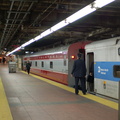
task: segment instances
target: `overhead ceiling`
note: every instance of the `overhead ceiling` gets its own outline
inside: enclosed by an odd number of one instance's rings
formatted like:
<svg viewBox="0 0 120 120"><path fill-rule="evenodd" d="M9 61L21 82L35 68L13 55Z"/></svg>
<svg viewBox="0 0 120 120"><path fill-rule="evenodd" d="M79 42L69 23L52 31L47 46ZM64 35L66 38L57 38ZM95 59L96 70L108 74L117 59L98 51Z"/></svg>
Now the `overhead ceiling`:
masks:
<svg viewBox="0 0 120 120"><path fill-rule="evenodd" d="M93 0L0 0L0 50L5 50L10 51L21 45L31 39L35 37L44 31L48 29L57 23L61 21L74 13L79 10L91 3L95 1ZM45 48L53 45L73 43L74 42L84 40L90 40L95 41L107 38L115 37L116 36L120 36L120 0L116 0L116 1L108 5L81 19L71 24L66 27L59 30L44 38L39 41L32 44L24 49L37 51L37 50Z"/></svg>

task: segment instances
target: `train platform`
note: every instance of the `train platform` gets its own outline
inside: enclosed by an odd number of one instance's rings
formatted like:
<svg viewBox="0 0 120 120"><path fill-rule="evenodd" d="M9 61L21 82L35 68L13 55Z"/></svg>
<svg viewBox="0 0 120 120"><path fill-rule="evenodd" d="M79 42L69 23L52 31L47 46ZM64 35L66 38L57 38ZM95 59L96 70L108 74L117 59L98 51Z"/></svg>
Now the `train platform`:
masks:
<svg viewBox="0 0 120 120"><path fill-rule="evenodd" d="M9 73L7 65L4 65L0 64L0 120L118 120L118 102L114 101L108 99L102 98L98 96L87 93L86 95L82 95L81 91L78 95L74 94L74 88L69 87L41 77L31 74L28 75L26 72L22 71L18 71L15 73Z"/></svg>

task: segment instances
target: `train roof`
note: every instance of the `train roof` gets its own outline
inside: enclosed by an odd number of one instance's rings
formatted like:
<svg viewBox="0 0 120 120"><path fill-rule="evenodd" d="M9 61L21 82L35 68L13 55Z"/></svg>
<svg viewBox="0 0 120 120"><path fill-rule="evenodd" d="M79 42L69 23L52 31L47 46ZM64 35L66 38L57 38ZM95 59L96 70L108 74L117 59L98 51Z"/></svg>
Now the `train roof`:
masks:
<svg viewBox="0 0 120 120"><path fill-rule="evenodd" d="M85 46L85 49L94 48L102 47L111 46L118 44L120 44L119 39L120 41L120 37L114 37L116 38L111 38L98 41L93 42Z"/></svg>
<svg viewBox="0 0 120 120"><path fill-rule="evenodd" d="M61 46L53 48L52 48L45 50L40 51L32 54L30 55L25 55L24 57L34 56L43 55L56 54L60 54L61 52L61 54L68 51L68 49L70 45L64 45L66 46Z"/></svg>

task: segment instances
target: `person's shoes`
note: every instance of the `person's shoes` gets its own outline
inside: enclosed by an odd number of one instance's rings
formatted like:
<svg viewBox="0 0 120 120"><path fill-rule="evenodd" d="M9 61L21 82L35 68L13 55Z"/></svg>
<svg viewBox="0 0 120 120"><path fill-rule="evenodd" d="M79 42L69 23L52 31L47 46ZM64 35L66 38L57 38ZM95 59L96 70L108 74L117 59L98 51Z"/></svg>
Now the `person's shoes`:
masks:
<svg viewBox="0 0 120 120"><path fill-rule="evenodd" d="M86 95L86 93L83 93L83 95Z"/></svg>
<svg viewBox="0 0 120 120"><path fill-rule="evenodd" d="M74 94L78 95L79 93L79 91Z"/></svg>

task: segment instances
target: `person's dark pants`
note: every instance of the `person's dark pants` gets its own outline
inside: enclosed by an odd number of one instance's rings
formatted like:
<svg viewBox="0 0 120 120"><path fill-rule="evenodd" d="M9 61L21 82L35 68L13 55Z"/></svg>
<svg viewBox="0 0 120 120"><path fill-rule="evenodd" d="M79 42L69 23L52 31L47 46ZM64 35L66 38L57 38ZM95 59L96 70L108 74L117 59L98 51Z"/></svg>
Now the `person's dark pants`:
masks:
<svg viewBox="0 0 120 120"><path fill-rule="evenodd" d="M75 93L78 94L79 93L78 88L78 84L80 79L82 91L83 94L86 94L86 81L85 77L75 77Z"/></svg>
<svg viewBox="0 0 120 120"><path fill-rule="evenodd" d="M30 73L30 69L27 69L27 73L29 74Z"/></svg>

